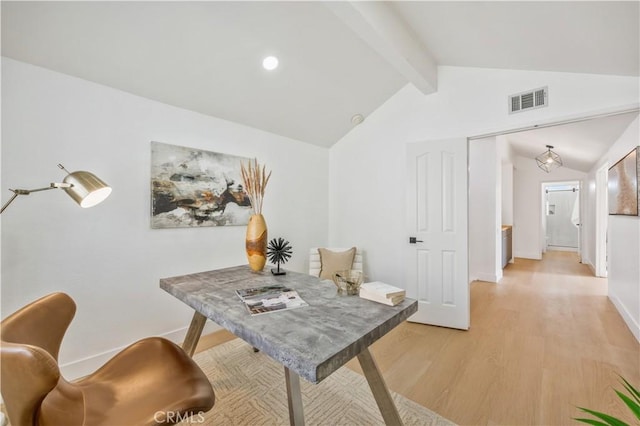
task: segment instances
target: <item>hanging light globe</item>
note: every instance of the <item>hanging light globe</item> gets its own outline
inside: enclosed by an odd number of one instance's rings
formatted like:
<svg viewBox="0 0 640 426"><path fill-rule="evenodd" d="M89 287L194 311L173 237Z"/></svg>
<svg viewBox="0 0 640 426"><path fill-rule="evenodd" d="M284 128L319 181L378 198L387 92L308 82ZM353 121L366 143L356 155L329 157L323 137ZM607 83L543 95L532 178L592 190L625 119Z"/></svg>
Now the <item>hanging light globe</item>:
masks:
<svg viewBox="0 0 640 426"><path fill-rule="evenodd" d="M538 167L548 173L550 173L552 170L562 166L563 164L561 157L551 149L555 147L550 145L546 145L547 151L543 153L536 157L536 160Z"/></svg>

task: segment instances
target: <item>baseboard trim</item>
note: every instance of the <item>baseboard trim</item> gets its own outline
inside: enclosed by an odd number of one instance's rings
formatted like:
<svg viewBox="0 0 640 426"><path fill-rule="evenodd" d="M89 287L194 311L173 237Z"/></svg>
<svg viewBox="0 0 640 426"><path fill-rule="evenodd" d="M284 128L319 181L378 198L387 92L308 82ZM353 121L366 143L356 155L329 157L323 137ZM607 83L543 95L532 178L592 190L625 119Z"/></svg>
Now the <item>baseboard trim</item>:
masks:
<svg viewBox="0 0 640 426"><path fill-rule="evenodd" d="M531 252L514 252L514 258L521 258L537 260L541 260L542 256L540 252L535 252L537 253Z"/></svg>
<svg viewBox="0 0 640 426"><path fill-rule="evenodd" d="M577 252L579 251L578 248L573 247L557 246L547 246L547 250L550 251L562 251Z"/></svg>
<svg viewBox="0 0 640 426"><path fill-rule="evenodd" d="M608 297L614 305L623 319L625 323L638 342L640 343L640 325L635 320L629 313L625 306L619 298L613 294L609 293Z"/></svg>
<svg viewBox="0 0 640 426"><path fill-rule="evenodd" d="M78 378L83 377L95 371L123 349L130 345L129 344L80 359L66 363L60 366L62 375L68 380L74 380ZM184 340L188 327L184 327L162 334L160 336L179 344ZM211 321L207 321L203 330L202 335L209 334L221 330L221 327Z"/></svg>
<svg viewBox="0 0 640 426"><path fill-rule="evenodd" d="M476 277L476 280L488 282L493 283L498 283L502 278L502 273L500 272L499 274L483 273L478 273Z"/></svg>

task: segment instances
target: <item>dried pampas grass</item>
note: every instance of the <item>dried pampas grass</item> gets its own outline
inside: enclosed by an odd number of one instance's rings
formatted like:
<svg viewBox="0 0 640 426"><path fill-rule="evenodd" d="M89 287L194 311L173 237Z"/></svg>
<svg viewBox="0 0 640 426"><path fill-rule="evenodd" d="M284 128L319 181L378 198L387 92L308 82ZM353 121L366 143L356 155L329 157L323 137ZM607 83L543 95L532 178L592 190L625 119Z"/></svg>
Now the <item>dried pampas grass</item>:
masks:
<svg viewBox="0 0 640 426"><path fill-rule="evenodd" d="M271 175L271 170L267 175L266 170L266 166L258 164L257 159L251 161L251 159L246 167L241 161L241 174L244 186L244 189L250 200L254 214L261 214L265 189Z"/></svg>

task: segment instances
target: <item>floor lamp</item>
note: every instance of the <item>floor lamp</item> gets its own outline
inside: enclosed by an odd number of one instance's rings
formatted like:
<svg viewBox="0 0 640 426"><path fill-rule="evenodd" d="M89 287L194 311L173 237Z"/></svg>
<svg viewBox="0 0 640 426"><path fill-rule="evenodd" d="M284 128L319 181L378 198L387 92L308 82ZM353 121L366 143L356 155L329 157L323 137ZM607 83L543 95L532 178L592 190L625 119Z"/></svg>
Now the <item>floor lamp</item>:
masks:
<svg viewBox="0 0 640 426"><path fill-rule="evenodd" d="M67 174L62 183L52 183L47 187L27 190L25 189L9 189L15 194L0 208L0 214L20 195L28 195L32 193L54 189L62 189L79 205L84 208L92 207L104 201L110 194L113 190L106 183L92 173L85 171L68 172L60 163L58 167L66 172Z"/></svg>

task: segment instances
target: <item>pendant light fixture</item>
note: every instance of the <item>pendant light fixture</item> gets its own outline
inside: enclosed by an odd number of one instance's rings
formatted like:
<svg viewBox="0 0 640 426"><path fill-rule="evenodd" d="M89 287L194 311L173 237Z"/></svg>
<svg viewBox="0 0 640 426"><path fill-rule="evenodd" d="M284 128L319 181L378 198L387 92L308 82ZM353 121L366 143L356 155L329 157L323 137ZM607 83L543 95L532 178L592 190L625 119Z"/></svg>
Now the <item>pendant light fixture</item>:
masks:
<svg viewBox="0 0 640 426"><path fill-rule="evenodd" d="M547 151L543 153L536 157L536 160L538 167L548 173L549 173L554 169L562 166L563 164L561 157L556 153L552 150L553 146L549 145L546 145Z"/></svg>

